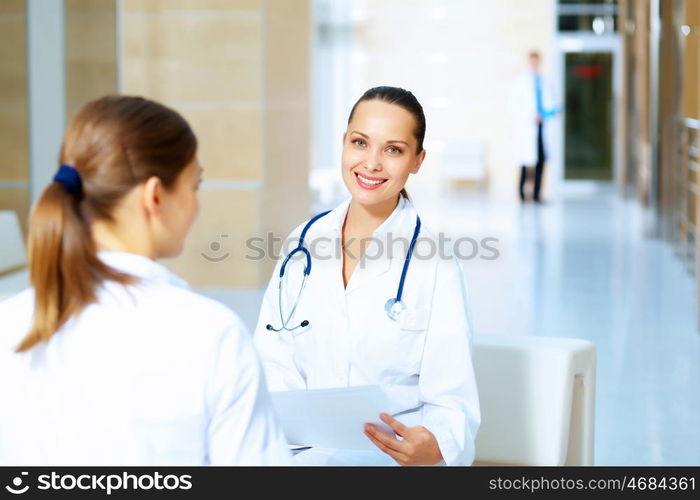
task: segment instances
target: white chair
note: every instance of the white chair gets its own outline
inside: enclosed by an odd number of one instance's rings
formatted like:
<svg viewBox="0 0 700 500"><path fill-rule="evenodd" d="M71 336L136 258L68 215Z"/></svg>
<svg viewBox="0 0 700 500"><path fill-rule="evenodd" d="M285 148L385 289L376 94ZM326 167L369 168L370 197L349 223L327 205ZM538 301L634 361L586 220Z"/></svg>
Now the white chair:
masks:
<svg viewBox="0 0 700 500"><path fill-rule="evenodd" d="M16 213L12 211L0 211L0 300L7 298L21 291L29 286L28 272L26 269L26 253L23 236Z"/></svg>
<svg viewBox="0 0 700 500"><path fill-rule="evenodd" d="M497 336L483 335L474 337L473 358L481 405L482 423L477 436L475 465L592 465L594 460L595 347L590 342L578 339L523 336Z"/></svg>

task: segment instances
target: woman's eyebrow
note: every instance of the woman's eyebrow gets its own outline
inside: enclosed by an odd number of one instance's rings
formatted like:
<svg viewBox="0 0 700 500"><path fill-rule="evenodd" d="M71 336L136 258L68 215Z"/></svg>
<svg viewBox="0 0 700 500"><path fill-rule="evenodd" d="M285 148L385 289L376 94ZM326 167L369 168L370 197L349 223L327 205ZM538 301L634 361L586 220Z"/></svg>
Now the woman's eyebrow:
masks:
<svg viewBox="0 0 700 500"><path fill-rule="evenodd" d="M369 139L369 136L363 133L356 130L354 130L349 133L351 134L357 134L367 139Z"/></svg>
<svg viewBox="0 0 700 500"><path fill-rule="evenodd" d="M366 139L369 139L369 136L363 133L356 130L354 130L349 133L351 134L357 134L361 136ZM406 141L400 140L389 140L385 142L388 143L398 143L405 144L406 146L410 146L409 145Z"/></svg>

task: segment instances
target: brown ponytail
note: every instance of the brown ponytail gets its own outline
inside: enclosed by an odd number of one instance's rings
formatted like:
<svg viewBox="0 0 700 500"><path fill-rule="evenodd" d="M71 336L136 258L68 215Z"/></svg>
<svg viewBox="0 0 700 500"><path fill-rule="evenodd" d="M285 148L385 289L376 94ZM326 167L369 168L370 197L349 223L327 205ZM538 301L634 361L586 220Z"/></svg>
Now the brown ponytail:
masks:
<svg viewBox="0 0 700 500"><path fill-rule="evenodd" d="M33 208L29 223L28 254L30 277L35 297L34 319L30 331L17 348L17 352L27 351L40 342L48 341L67 321L76 316L88 305L97 301L96 290L105 281L111 280L126 285L134 282L135 278L110 268L98 258L96 246L91 236L90 223L96 220L112 220L112 210L130 190L153 176L159 177L166 188L172 187L181 171L192 161L196 153L197 141L189 125L177 112L158 103L141 98L124 96L108 96L87 104L70 123L61 151L61 164L70 164L79 172L83 187L81 192L72 194L59 182L53 182L44 191Z"/></svg>

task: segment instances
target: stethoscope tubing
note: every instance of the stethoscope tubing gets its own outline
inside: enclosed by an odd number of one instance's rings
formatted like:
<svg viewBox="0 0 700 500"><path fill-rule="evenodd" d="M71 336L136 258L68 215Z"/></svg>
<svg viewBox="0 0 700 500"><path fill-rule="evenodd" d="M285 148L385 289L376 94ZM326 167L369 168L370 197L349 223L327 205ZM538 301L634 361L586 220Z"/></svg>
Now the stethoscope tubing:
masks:
<svg viewBox="0 0 700 500"><path fill-rule="evenodd" d="M312 268L312 260L310 252L304 245L304 240L309 229L316 221L331 212L330 210L316 215L306 224L302 231L297 247L289 253L283 262L279 274L278 297L278 304L281 326L279 329L274 328L271 323L267 325L267 330L278 332L286 331L291 332L301 327L308 326L309 321L305 320L295 327L289 329L289 323L294 315L305 287ZM302 252L305 256L306 260L306 264L304 268L304 275L301 286L290 312L285 320L282 305L282 286L287 265L292 257L298 252ZM390 319L396 321L400 313L404 308L402 301L401 301L406 278L413 252L420 233L421 225L420 217L417 214L415 227L402 270L397 292L395 298L387 300L387 313ZM399 304L398 312L392 314L389 310L393 304Z"/></svg>

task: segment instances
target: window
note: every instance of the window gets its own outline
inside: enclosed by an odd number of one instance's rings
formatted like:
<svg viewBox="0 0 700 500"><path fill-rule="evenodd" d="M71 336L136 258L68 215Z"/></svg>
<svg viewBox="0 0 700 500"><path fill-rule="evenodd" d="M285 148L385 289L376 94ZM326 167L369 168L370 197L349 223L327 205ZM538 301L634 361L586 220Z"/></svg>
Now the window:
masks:
<svg viewBox="0 0 700 500"><path fill-rule="evenodd" d="M558 31L563 32L587 32L598 35L603 35L615 33L618 29L618 4L617 0L559 0L558 11Z"/></svg>

